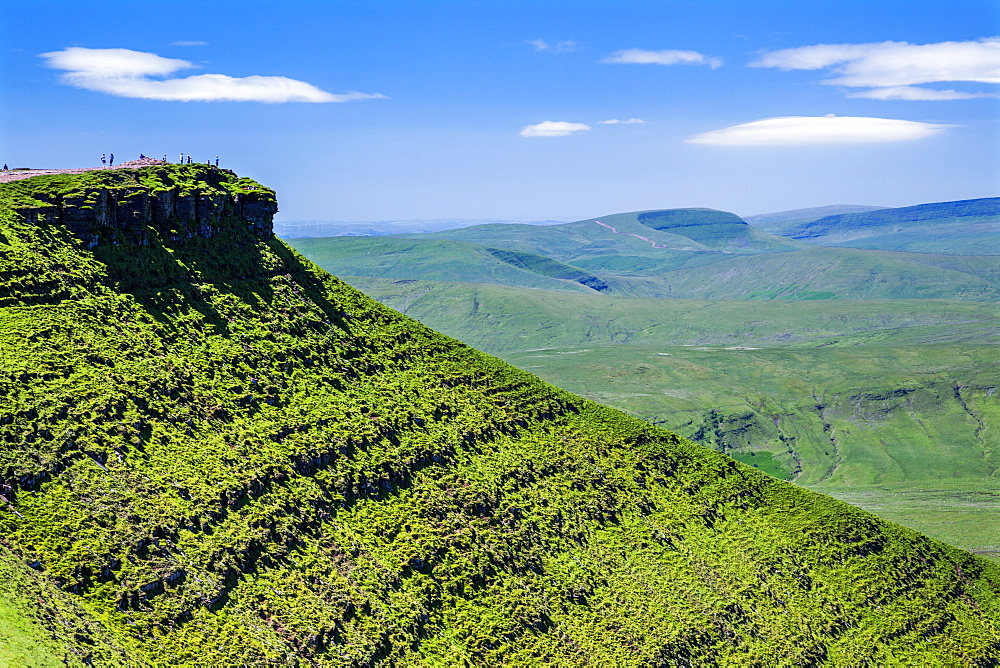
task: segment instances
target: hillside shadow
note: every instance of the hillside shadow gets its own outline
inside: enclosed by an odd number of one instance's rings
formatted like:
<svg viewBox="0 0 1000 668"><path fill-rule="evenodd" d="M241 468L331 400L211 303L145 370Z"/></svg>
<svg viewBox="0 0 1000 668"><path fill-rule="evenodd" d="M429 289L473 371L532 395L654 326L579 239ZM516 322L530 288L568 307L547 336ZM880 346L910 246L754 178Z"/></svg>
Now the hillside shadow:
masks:
<svg viewBox="0 0 1000 668"><path fill-rule="evenodd" d="M256 309L273 301L274 291L268 280L271 276L264 270L265 260L261 240L240 224L231 223L211 238L196 237L174 240L153 239L149 245L104 243L94 248L94 258L104 264L111 288L133 297L154 320L164 325L170 324L180 307L195 309L221 335L230 335L229 321L210 302L202 287L209 285L219 293L233 297Z"/></svg>

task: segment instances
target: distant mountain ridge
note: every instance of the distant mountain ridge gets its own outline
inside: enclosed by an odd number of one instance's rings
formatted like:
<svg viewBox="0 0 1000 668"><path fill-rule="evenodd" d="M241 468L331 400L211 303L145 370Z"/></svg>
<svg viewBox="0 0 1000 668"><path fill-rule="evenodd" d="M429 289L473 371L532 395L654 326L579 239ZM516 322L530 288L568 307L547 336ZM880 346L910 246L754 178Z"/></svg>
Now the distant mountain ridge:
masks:
<svg viewBox="0 0 1000 668"><path fill-rule="evenodd" d="M821 218L834 215L880 210L889 207L856 205L829 205L823 206L789 210L769 213L741 216L747 223L762 231L779 235L785 230L794 225Z"/></svg>
<svg viewBox="0 0 1000 668"><path fill-rule="evenodd" d="M914 206L833 215L801 223L783 230L780 234L785 237L820 245L907 251L971 254L1000 254L1000 198L980 198L976 199L923 204Z"/></svg>
<svg viewBox="0 0 1000 668"><path fill-rule="evenodd" d="M822 246L760 232L734 214L710 209L673 209L630 212L550 226L487 224L423 234L406 234L370 239L337 237L295 240L296 248L331 272L344 276L466 282L577 291L592 289L618 296L705 299L941 299L988 300L1000 298L1000 267L995 256L962 256Z"/></svg>
<svg viewBox="0 0 1000 668"><path fill-rule="evenodd" d="M279 221L274 223L275 234L280 238L326 237L335 236L381 236L406 233L423 233L484 224L515 224L546 225L561 224L565 221L542 220L538 221L512 221L504 219L457 219L429 219L382 221L329 221L325 220L307 221Z"/></svg>
<svg viewBox="0 0 1000 668"><path fill-rule="evenodd" d="M572 262L577 259L611 254L662 257L672 251L722 251L733 253L779 252L803 248L802 243L761 232L748 225L735 214L709 209L666 209L616 213L574 222L547 226L511 225L482 225L442 231L420 236L424 238L445 238L548 255L563 262Z"/></svg>

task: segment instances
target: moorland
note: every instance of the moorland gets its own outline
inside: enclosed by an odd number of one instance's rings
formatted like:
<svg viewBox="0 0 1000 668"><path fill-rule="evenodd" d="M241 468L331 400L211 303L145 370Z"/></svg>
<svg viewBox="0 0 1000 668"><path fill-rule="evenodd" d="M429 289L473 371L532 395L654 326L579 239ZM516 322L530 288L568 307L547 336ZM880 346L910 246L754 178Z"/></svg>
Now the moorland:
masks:
<svg viewBox="0 0 1000 668"><path fill-rule="evenodd" d="M483 225L428 234L290 240L306 256L382 302L464 342L494 354L557 385L668 428L776 476L857 503L885 517L994 558L1000 556L1000 395L997 391L1000 270L1000 200L995 198L897 208L829 207L753 217L753 226L733 214L701 209L632 212L555 226Z"/></svg>

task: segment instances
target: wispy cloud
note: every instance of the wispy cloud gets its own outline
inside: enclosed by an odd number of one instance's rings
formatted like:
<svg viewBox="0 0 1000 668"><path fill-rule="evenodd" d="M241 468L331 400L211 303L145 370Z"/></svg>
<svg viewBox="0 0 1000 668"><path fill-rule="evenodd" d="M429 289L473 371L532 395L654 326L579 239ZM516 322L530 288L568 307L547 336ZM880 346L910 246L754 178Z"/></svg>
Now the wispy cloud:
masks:
<svg viewBox="0 0 1000 668"><path fill-rule="evenodd" d="M818 117L782 117L765 119L699 134L684 140L689 143L725 146L791 146L825 144L853 144L880 143L917 140L937 134L951 126L945 125L902 120L864 117L841 117L830 115Z"/></svg>
<svg viewBox="0 0 1000 668"><path fill-rule="evenodd" d="M848 93L847 98L863 98L881 100L939 101L947 100L970 99L988 97L998 97L997 94L979 92L975 93L962 92L949 89L944 90L913 86L901 86L897 87L886 87L870 89Z"/></svg>
<svg viewBox="0 0 1000 668"><path fill-rule="evenodd" d="M524 126L518 134L523 137L553 137L566 136L590 130L592 128L586 124L561 121L545 121L537 124Z"/></svg>
<svg viewBox="0 0 1000 668"><path fill-rule="evenodd" d="M205 46L209 43L205 41L191 40L179 40L171 43L171 46L187 47L200 46Z"/></svg>
<svg viewBox="0 0 1000 668"><path fill-rule="evenodd" d="M66 71L60 78L64 84L121 97L173 101L247 101L273 103L298 102L325 103L350 101L386 97L382 95L353 92L337 94L324 91L306 82L279 76L262 76L232 77L220 74L205 74L174 78L168 78L177 71L194 68L193 64L185 60L165 58L152 53L134 51L126 49L92 49L80 47L70 47L63 50L41 54L47 61L49 67Z"/></svg>
<svg viewBox="0 0 1000 668"><path fill-rule="evenodd" d="M526 43L532 46L535 50L540 52L561 53L567 53L575 51L578 48L576 42L569 40L560 41L555 43L551 43L541 39L529 40Z"/></svg>
<svg viewBox="0 0 1000 668"><path fill-rule="evenodd" d="M645 121L643 119L635 118L631 118L626 120L616 119L611 119L603 120L597 123L605 125L630 124L645 124Z"/></svg>
<svg viewBox="0 0 1000 668"><path fill-rule="evenodd" d="M823 80L822 84L868 89L849 94L850 96L886 100L950 100L995 96L989 93L970 93L921 87L920 84L948 82L1000 83L1000 37L991 37L973 41L932 43L920 45L903 42L891 42L852 44L824 44L779 50L766 53L750 64L751 67L774 68L785 70L829 70L837 76Z"/></svg>
<svg viewBox="0 0 1000 668"><path fill-rule="evenodd" d="M723 65L723 59L719 57L709 57L695 51L687 50L660 50L656 51L640 49L628 49L618 51L603 59L601 63L621 64L694 65L707 65L713 70Z"/></svg>

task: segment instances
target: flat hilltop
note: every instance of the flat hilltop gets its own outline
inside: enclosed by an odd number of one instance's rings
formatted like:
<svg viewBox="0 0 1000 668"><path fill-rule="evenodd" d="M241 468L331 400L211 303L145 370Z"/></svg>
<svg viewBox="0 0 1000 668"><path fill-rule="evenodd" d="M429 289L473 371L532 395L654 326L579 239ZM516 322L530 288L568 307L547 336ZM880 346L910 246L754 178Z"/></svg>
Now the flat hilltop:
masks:
<svg viewBox="0 0 1000 668"><path fill-rule="evenodd" d="M138 159L124 162L118 165L100 167L56 169L43 168L39 169L21 168L10 169L0 172L0 183L6 183L33 177L62 174L82 174L90 172L126 169L135 169L157 165L163 165L172 164L165 161L152 158L145 157Z"/></svg>

